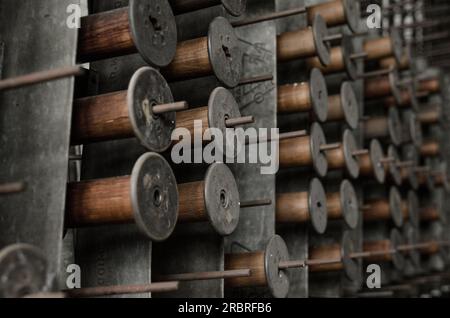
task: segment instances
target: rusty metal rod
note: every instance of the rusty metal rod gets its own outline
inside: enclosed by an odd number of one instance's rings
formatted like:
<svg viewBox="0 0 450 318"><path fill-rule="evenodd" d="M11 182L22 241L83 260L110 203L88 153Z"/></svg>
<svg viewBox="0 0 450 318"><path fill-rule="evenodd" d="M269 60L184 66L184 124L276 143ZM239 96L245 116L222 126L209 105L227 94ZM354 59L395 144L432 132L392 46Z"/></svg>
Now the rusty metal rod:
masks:
<svg viewBox="0 0 450 318"><path fill-rule="evenodd" d="M240 207L243 208L247 208L263 206L268 206L272 205L272 200L268 199L260 199L262 200L258 200L246 201L240 202Z"/></svg>
<svg viewBox="0 0 450 318"><path fill-rule="evenodd" d="M392 73L394 69L394 67L389 67L391 68L368 72L364 73L359 75L358 77L362 79L364 79L372 77L376 77L386 75Z"/></svg>
<svg viewBox="0 0 450 318"><path fill-rule="evenodd" d="M386 158L381 158L379 161L381 162L379 163L386 164L395 162L396 159L393 157L384 157Z"/></svg>
<svg viewBox="0 0 450 318"><path fill-rule="evenodd" d="M68 77L75 76L79 76L84 73L83 68L79 66L71 66L55 69L32 73L21 76L13 77L8 79L0 80L0 91L4 91L19 88L41 83L48 82Z"/></svg>
<svg viewBox="0 0 450 318"><path fill-rule="evenodd" d="M305 13L306 13L307 9L306 7L301 7L299 8L289 9L287 10L276 12L271 13L239 21L235 21L231 23L233 27L240 27L258 23L282 18L300 14Z"/></svg>
<svg viewBox="0 0 450 318"><path fill-rule="evenodd" d="M284 270L282 269L303 268L309 266L318 266L339 263L343 260L340 258L336 258L332 259L317 259L301 260L283 261L279 263L279 269Z"/></svg>
<svg viewBox="0 0 450 318"><path fill-rule="evenodd" d="M357 150L352 152L352 155L356 157L361 156L363 156L369 154L369 150L365 149L360 149L362 150Z"/></svg>
<svg viewBox="0 0 450 318"><path fill-rule="evenodd" d="M160 293L174 291L179 288L179 282L165 282L163 283L156 283L140 285L111 286L107 287L97 287L67 290L62 291L63 295L68 298L86 298L101 297L117 295L139 294L144 293Z"/></svg>
<svg viewBox="0 0 450 318"><path fill-rule="evenodd" d="M25 189L25 184L22 182L12 182L14 183L10 183L0 184L0 194L11 194L23 192Z"/></svg>
<svg viewBox="0 0 450 318"><path fill-rule="evenodd" d="M260 143L266 143L279 141L283 140L292 139L300 137L304 137L308 135L308 133L305 129L300 131L290 132L286 133L282 133L275 137L269 137L267 136L260 139L252 140L248 140L245 145L248 145Z"/></svg>
<svg viewBox="0 0 450 318"><path fill-rule="evenodd" d="M228 119L225 122L227 128L232 128L238 126L255 123L255 121L253 116L246 116L244 117Z"/></svg>
<svg viewBox="0 0 450 318"><path fill-rule="evenodd" d="M265 74L267 75L258 76L244 79L238 84L241 86L250 84L254 84L268 81L272 81L274 78L273 74Z"/></svg>
<svg viewBox="0 0 450 318"><path fill-rule="evenodd" d="M340 148L342 144L340 143L332 143L334 144L321 145L320 148L321 151L328 151Z"/></svg>
<svg viewBox="0 0 450 318"><path fill-rule="evenodd" d="M153 106L152 110L153 114L158 115L165 114L163 113L176 112L186 110L189 108L188 103L185 101L180 101L182 102L177 102L165 104L157 105Z"/></svg>
<svg viewBox="0 0 450 318"><path fill-rule="evenodd" d="M350 55L350 59L354 60L359 59L364 59L368 57L368 53L366 52L362 52L358 53L354 53Z"/></svg>
<svg viewBox="0 0 450 318"><path fill-rule="evenodd" d="M156 279L163 282L168 281L198 281L213 280L229 278L248 277L252 274L250 269L238 269L240 270L218 271L206 272L192 273L188 273L168 275L163 276Z"/></svg>
<svg viewBox="0 0 450 318"><path fill-rule="evenodd" d="M332 34L334 35L329 35L324 37L323 40L324 41L328 42L330 41L341 40L343 38L343 34Z"/></svg>

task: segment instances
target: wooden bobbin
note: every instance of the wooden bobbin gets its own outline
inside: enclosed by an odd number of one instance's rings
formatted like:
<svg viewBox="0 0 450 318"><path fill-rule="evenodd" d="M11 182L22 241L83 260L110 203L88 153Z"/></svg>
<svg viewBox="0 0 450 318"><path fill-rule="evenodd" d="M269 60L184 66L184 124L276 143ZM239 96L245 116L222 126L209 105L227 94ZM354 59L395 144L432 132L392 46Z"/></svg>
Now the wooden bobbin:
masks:
<svg viewBox="0 0 450 318"><path fill-rule="evenodd" d="M370 149L368 154L363 155L359 157L360 175L364 177L372 177L376 179L381 184L385 182L386 174L385 163L384 165L383 160L385 157L381 144L378 140L374 139L370 143Z"/></svg>
<svg viewBox="0 0 450 318"><path fill-rule="evenodd" d="M403 227L403 233L402 233L405 240L405 244L411 246L416 246L419 242L419 227L414 225L409 220ZM415 267L420 267L421 260L420 258L420 254L419 250L415 248L411 248L406 252L405 256L407 256L410 261L410 264L414 266Z"/></svg>
<svg viewBox="0 0 450 318"><path fill-rule="evenodd" d="M399 192L396 187L391 187L389 191L389 198L381 198L368 200L365 205L363 212L363 216L364 222L383 221L392 220L397 227L401 227L403 225L402 204L402 200Z"/></svg>
<svg viewBox="0 0 450 318"><path fill-rule="evenodd" d="M422 207L420 211L420 220L424 222L432 222L441 220L442 212L438 205L436 204L432 204L434 205L429 205L425 207Z"/></svg>
<svg viewBox="0 0 450 318"><path fill-rule="evenodd" d="M328 218L331 220L344 220L347 226L351 229L355 229L358 223L359 219L359 204L356 192L351 182L347 180L343 180L340 185L338 192L327 193L327 202Z"/></svg>
<svg viewBox="0 0 450 318"><path fill-rule="evenodd" d="M417 116L415 112L409 110L404 112L403 113L403 125L405 133L403 135L403 143L411 143L419 149L423 141L422 125Z"/></svg>
<svg viewBox="0 0 450 318"><path fill-rule="evenodd" d="M333 27L345 24L347 24L353 32L358 32L360 28L360 22L359 18L361 15L360 8L360 4L354 1L350 0L336 0L332 1L329 1L307 7L307 11L308 21L311 25L316 15L321 15L324 19L329 27Z"/></svg>
<svg viewBox="0 0 450 318"><path fill-rule="evenodd" d="M358 102L354 88L350 82L345 82L341 85L340 94L329 96L328 101L328 116L327 121L331 122L338 121L344 121L352 129L356 129L359 125L360 116L360 112Z"/></svg>
<svg viewBox="0 0 450 318"><path fill-rule="evenodd" d="M320 16L315 16L314 21L311 26L304 29L282 33L277 39L277 56L279 62L285 62L317 56L319 59L322 65L328 65L330 62L329 48L325 39L328 35L328 29L325 20Z"/></svg>
<svg viewBox="0 0 450 318"><path fill-rule="evenodd" d="M441 89L441 83L439 79L440 78L432 78L428 79L419 81L418 87L418 91L423 92L427 92L431 94L439 93Z"/></svg>
<svg viewBox="0 0 450 318"><path fill-rule="evenodd" d="M129 6L88 16L81 18L81 25L78 43L78 59L82 62L86 62L120 56L139 52L143 59L150 65L156 67L165 67L174 59L177 43L177 29L172 10L167 0L129 0Z"/></svg>
<svg viewBox="0 0 450 318"><path fill-rule="evenodd" d="M149 67L143 67L136 71L132 77L127 90L75 100L72 123L72 132L71 141L73 145L84 144L102 141L136 137L144 147L151 151L162 152L168 149L171 143L171 136L175 126L176 115L174 111L156 115L153 111L153 106L173 103L173 96L167 83L158 71Z"/></svg>
<svg viewBox="0 0 450 318"><path fill-rule="evenodd" d="M260 287L267 287L275 298L285 298L289 291L289 279L285 272L279 269L280 262L289 260L289 254L286 244L280 236L275 235L269 242L265 250L263 251L239 253L235 254L225 254L225 270L250 269L252 274L248 277L230 278L225 280L225 284L227 288Z"/></svg>
<svg viewBox="0 0 450 318"><path fill-rule="evenodd" d="M377 99L392 96L394 97L397 104L401 104L402 102L401 90L399 88L398 84L400 80L396 71L391 71L388 75L384 75L377 77L367 79L364 84L365 96L366 99Z"/></svg>
<svg viewBox="0 0 450 318"><path fill-rule="evenodd" d="M326 65L322 64L322 63L318 57L312 57L308 58L306 64L309 69L315 68L319 68L323 74L331 74L335 73L346 72L350 80L357 80L359 76L358 71L358 65L363 61L356 55L359 55L353 41L352 37L344 35L341 42L341 45L330 48L330 63Z"/></svg>
<svg viewBox="0 0 450 318"><path fill-rule="evenodd" d="M435 140L428 140L424 142L423 142L420 148L420 155L423 157L435 157L440 155L441 153L441 143Z"/></svg>
<svg viewBox="0 0 450 318"><path fill-rule="evenodd" d="M211 23L209 27L208 36L182 42L178 44L175 56L172 62L166 67L162 69L162 73L169 81L178 81L207 76L214 75L224 87L232 88L236 86L240 83L242 74L242 61L243 53L239 45L237 36L231 24L224 17L217 17Z"/></svg>
<svg viewBox="0 0 450 318"><path fill-rule="evenodd" d="M328 259L341 259L340 262L325 264L313 264L309 265L309 271L312 273L317 273L330 272L343 271L350 280L354 281L358 279L359 275L359 266L356 260L352 259L350 256L356 249L356 244L349 231L344 231L341 242L312 248L309 249L309 257L311 261L318 261Z"/></svg>
<svg viewBox="0 0 450 318"><path fill-rule="evenodd" d="M359 161L358 156L354 155L359 150L356 139L353 133L349 130L345 130L342 138L342 142L338 148L327 151L326 154L329 170L338 170L345 169L345 171L350 177L354 179L358 178L359 174Z"/></svg>
<svg viewBox="0 0 450 318"><path fill-rule="evenodd" d="M401 205L401 210L403 217L404 220L409 222L414 226L419 226L419 203L418 198L415 192L411 190L409 190L406 199L403 199Z"/></svg>
<svg viewBox="0 0 450 318"><path fill-rule="evenodd" d="M418 175L416 172L420 159L418 151L416 145L411 144L407 144L402 147L402 156L405 162L410 164L400 166L400 174L402 179L402 183L408 183L412 189L416 190L419 188Z"/></svg>
<svg viewBox="0 0 450 318"><path fill-rule="evenodd" d="M402 178L400 172L399 165L398 167L397 163L400 162L400 157L397 150L395 146L391 145L388 147L387 158L392 159L392 161L386 164L384 164L386 175L386 177L396 185L399 186L402 184Z"/></svg>
<svg viewBox="0 0 450 318"><path fill-rule="evenodd" d="M411 91L407 89L404 89L400 91L400 102L398 102L396 98L394 96L390 96L383 99L383 103L387 108L394 107L400 107L404 108L411 107L415 105L416 101L413 97Z"/></svg>
<svg viewBox="0 0 450 318"><path fill-rule="evenodd" d="M326 139L323 131L321 127L318 123L314 123L311 127L310 134L309 136L295 138L283 140L280 141L279 152L280 165L282 168L301 167L314 167L314 170L322 177L326 175L328 168L327 158L321 149L322 146L326 145Z"/></svg>
<svg viewBox="0 0 450 318"><path fill-rule="evenodd" d="M322 234L325 232L327 225L327 199L324 188L320 180L316 178L314 178L309 185L308 191L291 193L281 193L277 194L276 211L276 219L277 223L305 223L310 222L317 233Z"/></svg>
<svg viewBox="0 0 450 318"><path fill-rule="evenodd" d="M68 184L66 209L67 221L67 226L71 228L111 224L121 224L136 223L141 232L154 241L162 241L167 239L172 233L177 222L179 202L176 180L171 168L162 156L154 153L147 153L140 157L136 163L130 176L87 181Z"/></svg>
<svg viewBox="0 0 450 318"><path fill-rule="evenodd" d="M219 87L214 90L209 97L208 106L202 107L198 107L185 111L179 112L177 115L176 129L186 129L193 139L198 129L202 136L207 135L207 130L212 128L220 130L223 136L226 137L226 130L228 127L226 123L228 119L233 119L240 118L241 116L237 102L231 92L225 88Z"/></svg>
<svg viewBox="0 0 450 318"><path fill-rule="evenodd" d="M187 183L178 185L179 195L179 214L178 221L181 223L204 222L208 222L219 235L226 236L232 234L236 228L239 222L240 209L239 202L240 202L238 189L236 181L232 172L225 164L219 163L215 163L209 167L204 180L196 182Z"/></svg>
<svg viewBox="0 0 450 318"><path fill-rule="evenodd" d="M435 189L435 185L434 178L432 172L432 158L425 158L423 166L416 169L417 179L418 179L419 189L426 189L432 193Z"/></svg>
<svg viewBox="0 0 450 318"><path fill-rule="evenodd" d="M421 124L426 125L431 125L440 124L442 119L443 114L442 113L442 107L439 105L428 105L430 106L422 107L420 111L418 112L417 117Z"/></svg>
<svg viewBox="0 0 450 318"><path fill-rule="evenodd" d="M313 112L316 118L321 122L326 122L328 115L328 91L325 79L319 69L313 69L310 73L310 77L309 82L307 82L283 85L278 87L278 100L277 104L278 108L278 113L282 114L302 112Z"/></svg>
<svg viewBox="0 0 450 318"><path fill-rule="evenodd" d="M394 57L397 63L400 63L404 52L403 49L403 43L402 36L397 29L392 29L389 36L373 39L367 40L364 44L364 52L368 53L367 60L378 60L389 57Z"/></svg>
<svg viewBox="0 0 450 318"><path fill-rule="evenodd" d="M364 123L364 135L365 139L389 139L395 145L400 145L402 141L402 124L399 113L395 108L391 108L388 112L388 116L371 117L366 121Z"/></svg>
<svg viewBox="0 0 450 318"><path fill-rule="evenodd" d="M429 241L425 243L419 248L419 252L423 255L429 256L440 253L441 247L439 243L440 242L435 241Z"/></svg>
<svg viewBox="0 0 450 318"><path fill-rule="evenodd" d="M406 50L405 50L400 60L398 62L394 56L384 58L379 61L380 68L387 68L394 67L401 71L407 70L411 68L411 57L410 53Z"/></svg>
<svg viewBox="0 0 450 318"><path fill-rule="evenodd" d="M391 230L389 239L380 240L374 241L367 241L363 243L363 252L378 252L364 259L367 263L388 262L392 262L397 270L403 270L405 263L405 258L403 253L395 252L399 246L404 245L404 239L401 233L396 229ZM386 251L386 254L378 253L380 251Z"/></svg>

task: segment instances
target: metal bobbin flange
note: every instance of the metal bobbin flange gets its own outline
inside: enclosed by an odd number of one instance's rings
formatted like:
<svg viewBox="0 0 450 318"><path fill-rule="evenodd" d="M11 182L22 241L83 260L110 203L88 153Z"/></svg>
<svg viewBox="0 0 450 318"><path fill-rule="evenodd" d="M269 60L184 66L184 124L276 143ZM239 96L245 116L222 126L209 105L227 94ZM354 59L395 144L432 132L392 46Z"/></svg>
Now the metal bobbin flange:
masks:
<svg viewBox="0 0 450 318"><path fill-rule="evenodd" d="M320 234L325 233L327 226L328 221L327 204L327 200L326 193L321 181L315 177L310 183L309 188L309 197L308 202L311 220L312 225L316 232Z"/></svg>
<svg viewBox="0 0 450 318"><path fill-rule="evenodd" d="M6 247L0 251L0 298L20 298L28 295L40 293L46 291L46 286L48 282L47 271L47 261L44 254L38 248L25 244L17 244Z"/></svg>
<svg viewBox="0 0 450 318"><path fill-rule="evenodd" d="M156 70L150 67L143 67L136 71L130 81L128 89L127 100L129 117L135 135L143 146L151 151L158 152L162 152L168 149L172 143L171 139L172 133L175 129L176 113L174 112L155 115L152 110L154 106L173 102L173 97L170 88L162 75Z"/></svg>
<svg viewBox="0 0 450 318"><path fill-rule="evenodd" d="M210 166L205 177L205 186L204 191L206 212L211 225L218 234L225 236L232 234L236 228L239 222L240 208L239 204L240 202L238 187L234 176L230 169L223 163L217 163Z"/></svg>
<svg viewBox="0 0 450 318"><path fill-rule="evenodd" d="M167 0L130 0L129 5L129 19L131 34L135 45L138 51L146 62L150 65L157 67L164 67L170 64L174 57L176 52L178 36L176 22L170 5Z"/></svg>
<svg viewBox="0 0 450 318"><path fill-rule="evenodd" d="M176 179L170 166L164 158L158 154L152 153L147 153L139 158L134 167L131 177L131 200L135 222L140 230L148 237L152 240L158 242L163 241L170 237L174 230L177 222L178 217L179 199Z"/></svg>

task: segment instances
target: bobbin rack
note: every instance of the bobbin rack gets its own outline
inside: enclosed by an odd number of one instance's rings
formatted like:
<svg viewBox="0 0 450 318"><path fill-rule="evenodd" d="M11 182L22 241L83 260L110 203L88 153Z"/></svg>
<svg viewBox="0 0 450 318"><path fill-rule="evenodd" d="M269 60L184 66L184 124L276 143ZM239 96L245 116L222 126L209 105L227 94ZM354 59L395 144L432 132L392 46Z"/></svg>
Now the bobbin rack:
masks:
<svg viewBox="0 0 450 318"><path fill-rule="evenodd" d="M449 162L450 112L449 35L442 31L442 13L450 11L447 1L397 0L373 1L345 0L1 0L0 13L0 297L50 297L81 298L104 297L175 298L444 297L450 294ZM226 136L231 129L247 131L253 129L264 135L245 138L241 153L224 156L216 149L210 162L198 158L215 144L229 145ZM274 161L279 169L264 174Z"/></svg>

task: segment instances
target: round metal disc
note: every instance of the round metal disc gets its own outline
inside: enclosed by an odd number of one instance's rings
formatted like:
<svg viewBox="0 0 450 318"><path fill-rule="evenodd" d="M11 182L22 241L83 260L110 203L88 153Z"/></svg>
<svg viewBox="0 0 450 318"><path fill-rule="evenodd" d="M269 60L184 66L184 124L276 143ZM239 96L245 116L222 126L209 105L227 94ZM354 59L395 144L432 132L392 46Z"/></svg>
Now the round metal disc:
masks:
<svg viewBox="0 0 450 318"><path fill-rule="evenodd" d="M394 159L393 163L388 164L389 169L389 173L395 184L399 186L402 184L402 180L399 168L398 167L395 163L399 163L400 159L397 149L393 146L392 145L388 147L388 157Z"/></svg>
<svg viewBox="0 0 450 318"><path fill-rule="evenodd" d="M416 82L415 84L414 82L407 86L409 87L407 88L410 95L411 103L411 107L414 111L418 112L420 107L418 98L417 97L417 91Z"/></svg>
<svg viewBox="0 0 450 318"><path fill-rule="evenodd" d="M405 244L410 245L415 245L420 242L419 241L419 235L418 231L416 227L411 225L409 222L404 225L403 230L405 240ZM418 267L420 267L420 252L416 249L412 249L408 251L408 255L411 261L413 266Z"/></svg>
<svg viewBox="0 0 450 318"><path fill-rule="evenodd" d="M419 157L420 157L416 147L412 144L408 144L403 147L402 151L404 160L407 161L413 161L414 165L406 168L408 171L408 181L411 187L416 191L419 187L419 182L417 174L414 170L418 165L419 163Z"/></svg>
<svg viewBox="0 0 450 318"><path fill-rule="evenodd" d="M347 22L348 25L351 31L355 33L359 32L360 28L360 22L361 12L360 5L358 1L350 0L343 0L344 11Z"/></svg>
<svg viewBox="0 0 450 318"><path fill-rule="evenodd" d="M311 220L314 230L319 234L324 234L326 230L328 221L327 200L326 193L321 181L315 177L310 183L309 190L309 200L308 202Z"/></svg>
<svg viewBox="0 0 450 318"><path fill-rule="evenodd" d="M346 122L351 129L357 129L359 124L360 117L360 113L358 101L353 87L350 82L344 82L341 86L341 90L340 94L341 98L341 102Z"/></svg>
<svg viewBox="0 0 450 318"><path fill-rule="evenodd" d="M130 81L128 89L127 100L129 117L133 128L134 133L144 147L151 151L160 153L168 149L172 143L171 136L176 126L176 114L175 112L158 115L153 114L153 106L158 105L165 104L173 102L173 97L170 89L166 81L158 71L149 67L143 67L136 71Z"/></svg>
<svg viewBox="0 0 450 318"><path fill-rule="evenodd" d="M326 23L322 16L316 14L312 25L312 29L316 51L316 54L323 66L327 66L331 63L330 49L330 44L323 39L329 35L329 31Z"/></svg>
<svg viewBox="0 0 450 318"><path fill-rule="evenodd" d="M346 230L343 234L341 245L341 253L344 271L348 279L352 281L357 281L360 276L358 260L351 258L351 255L356 252L355 242L350 232Z"/></svg>
<svg viewBox="0 0 450 318"><path fill-rule="evenodd" d="M239 109L239 105L237 104L236 100L230 91L222 87L220 87L215 89L210 96L208 104L208 120L209 128L219 129L222 134L224 139L222 142L223 145L227 145L227 136L226 132L227 128L226 124L226 120L241 117ZM238 148L236 147L234 155L237 156Z"/></svg>
<svg viewBox="0 0 450 318"><path fill-rule="evenodd" d="M174 57L176 51L178 38L176 21L171 8L167 0L130 0L129 5L129 14L130 28L134 44L145 61L150 65L156 67L164 67L170 64Z"/></svg>
<svg viewBox="0 0 450 318"><path fill-rule="evenodd" d="M407 197L407 201L409 213L409 221L413 226L418 227L419 225L419 201L417 195L414 191L409 191Z"/></svg>
<svg viewBox="0 0 450 318"><path fill-rule="evenodd" d="M279 266L280 262L290 260L288 249L283 239L279 236L275 235L269 242L266 248L265 253L265 268L267 281L269 289L274 298L285 298L289 291L290 286L288 277L284 271L280 271Z"/></svg>
<svg viewBox="0 0 450 318"><path fill-rule="evenodd" d="M374 172L374 175L377 181L382 184L385 182L386 175L386 171L383 164L381 160L385 158L384 154L383 149L380 142L375 139L371 141L370 146L370 157L372 164Z"/></svg>
<svg viewBox="0 0 450 318"><path fill-rule="evenodd" d="M416 147L420 147L422 145L423 139L422 130L422 126L415 113L411 112L407 112L405 115L406 126L407 128L408 138Z"/></svg>
<svg viewBox="0 0 450 318"><path fill-rule="evenodd" d="M356 229L359 219L359 204L355 189L350 181L344 179L340 186L340 194L341 206L343 210L343 217L345 222L350 229Z"/></svg>
<svg viewBox="0 0 450 318"><path fill-rule="evenodd" d="M163 241L170 237L174 230L177 222L178 216L179 199L176 179L170 166L164 158L158 154L152 153L147 153L139 158L134 167L131 177L131 199L135 221L139 229L148 237L152 240L158 242Z"/></svg>
<svg viewBox="0 0 450 318"><path fill-rule="evenodd" d="M399 245L400 246L404 244L404 239L400 232L396 229L391 230L390 238L392 246L393 249L397 249ZM397 270L401 270L404 268L405 264L405 258L403 254L404 253L398 252L392 255L392 261L394 265Z"/></svg>
<svg viewBox="0 0 450 318"><path fill-rule="evenodd" d="M403 220L402 207L402 199L400 194L397 188L395 187L391 187L389 193L389 203L391 215L394 223L397 227L401 227L403 224L404 218Z"/></svg>
<svg viewBox="0 0 450 318"><path fill-rule="evenodd" d="M352 154L359 149L356 139L353 133L349 130L345 130L343 137L343 146L346 169L349 176L355 179L358 178L360 170L359 161L357 157Z"/></svg>
<svg viewBox="0 0 450 318"><path fill-rule="evenodd" d="M20 298L29 295L46 291L47 279L47 261L44 254L38 249L32 246L24 244L17 244L6 247L0 251L0 298Z"/></svg>
<svg viewBox="0 0 450 318"><path fill-rule="evenodd" d="M325 154L321 151L320 147L326 144L326 140L325 135L321 126L317 123L313 123L311 127L310 136L310 142L311 154L314 168L317 174L321 177L325 177L327 173L328 169L328 163Z"/></svg>
<svg viewBox="0 0 450 318"><path fill-rule="evenodd" d="M403 132L402 127L403 127L401 119L398 110L395 108L391 108L389 109L388 118L388 125L389 133L392 143L397 146L401 144L402 142L402 138Z"/></svg>
<svg viewBox="0 0 450 318"><path fill-rule="evenodd" d="M341 42L341 46L344 63L346 72L350 80L354 81L358 80L358 64L362 64L363 61L358 59L351 59L351 57L354 53L358 53L355 47L354 42L352 36L344 35Z"/></svg>
<svg viewBox="0 0 450 318"><path fill-rule="evenodd" d="M243 15L246 11L247 4L247 0L221 0L222 4L227 11L227 12L236 17Z"/></svg>
<svg viewBox="0 0 450 318"><path fill-rule="evenodd" d="M234 176L230 169L223 163L217 163L210 166L205 177L205 206L210 223L217 233L222 236L226 236L232 234L236 228L239 222L240 208L239 204L240 202L238 187Z"/></svg>
<svg viewBox="0 0 450 318"><path fill-rule="evenodd" d="M394 56L398 64L401 64L401 62L403 55L403 47L404 49L403 43L402 36L399 30L395 28L391 30L390 34L391 38L391 42L393 50Z"/></svg>
<svg viewBox="0 0 450 318"><path fill-rule="evenodd" d="M228 20L222 17L216 17L209 26L208 43L209 56L213 71L218 80L226 87L232 88L238 85L241 80L242 72L243 68L242 67L243 53L239 45L235 31Z"/></svg>
<svg viewBox="0 0 450 318"><path fill-rule="evenodd" d="M392 96L395 98L397 105L401 105L402 101L402 96L400 88L398 84L400 81L399 77L398 72L397 70L393 70L395 71L390 72L388 76L390 84Z"/></svg>
<svg viewBox="0 0 450 318"><path fill-rule="evenodd" d="M312 107L314 112L317 117L318 121L323 122L327 121L328 113L328 90L326 82L324 77L321 71L317 68L313 68L310 73L310 94L312 103Z"/></svg>

